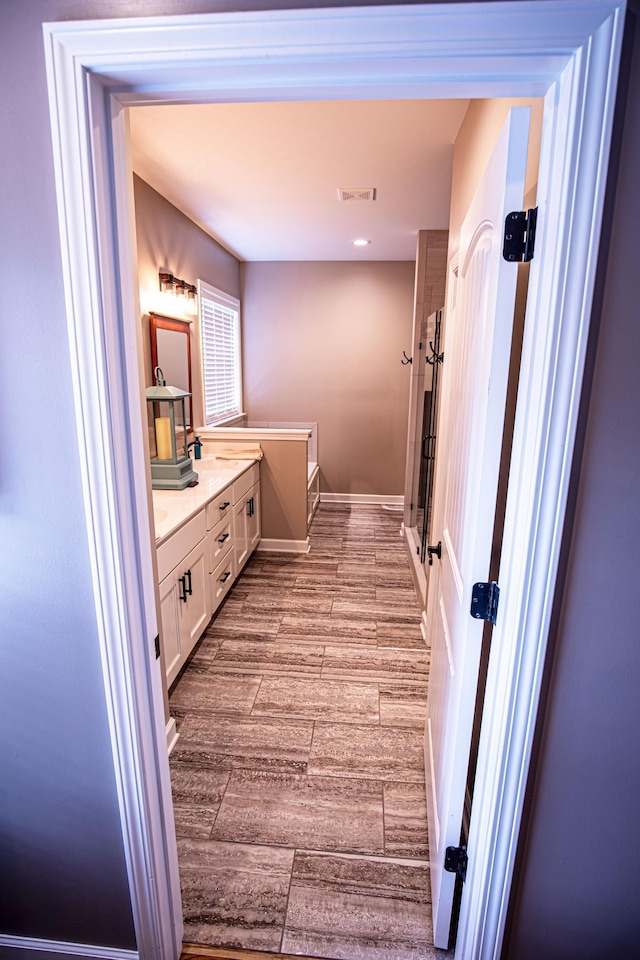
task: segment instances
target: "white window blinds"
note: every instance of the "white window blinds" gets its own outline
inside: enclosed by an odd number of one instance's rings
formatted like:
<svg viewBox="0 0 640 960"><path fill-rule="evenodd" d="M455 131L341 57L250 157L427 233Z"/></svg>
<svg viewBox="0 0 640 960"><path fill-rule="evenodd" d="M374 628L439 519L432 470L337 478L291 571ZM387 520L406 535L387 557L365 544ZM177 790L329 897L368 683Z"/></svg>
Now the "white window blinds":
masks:
<svg viewBox="0 0 640 960"><path fill-rule="evenodd" d="M200 319L202 350L205 423L210 425L242 412L242 393L241 386L239 301L200 282Z"/></svg>

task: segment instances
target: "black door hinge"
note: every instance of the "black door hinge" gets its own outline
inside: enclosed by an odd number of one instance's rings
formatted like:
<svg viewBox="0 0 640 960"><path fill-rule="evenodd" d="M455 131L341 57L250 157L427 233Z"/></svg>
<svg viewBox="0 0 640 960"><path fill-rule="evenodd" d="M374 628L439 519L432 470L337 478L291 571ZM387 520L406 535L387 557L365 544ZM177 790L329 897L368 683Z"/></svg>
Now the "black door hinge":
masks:
<svg viewBox="0 0 640 960"><path fill-rule="evenodd" d="M468 857L466 847L462 846L456 847L451 846L446 848L444 867L445 871L455 873L464 882L466 878L467 867L468 863Z"/></svg>
<svg viewBox="0 0 640 960"><path fill-rule="evenodd" d="M503 259L512 262L527 262L533 260L538 207L523 211L514 211L508 214L505 219L505 225L503 247Z"/></svg>
<svg viewBox="0 0 640 960"><path fill-rule="evenodd" d="M155 654L155 658L158 659L160 658L160 640L159 635L156 635L156 636L154 640Z"/></svg>
<svg viewBox="0 0 640 960"><path fill-rule="evenodd" d="M484 582L474 583L472 590L472 596L470 613L473 618L485 620L495 625L496 621L500 591L497 583L493 581L489 583Z"/></svg>

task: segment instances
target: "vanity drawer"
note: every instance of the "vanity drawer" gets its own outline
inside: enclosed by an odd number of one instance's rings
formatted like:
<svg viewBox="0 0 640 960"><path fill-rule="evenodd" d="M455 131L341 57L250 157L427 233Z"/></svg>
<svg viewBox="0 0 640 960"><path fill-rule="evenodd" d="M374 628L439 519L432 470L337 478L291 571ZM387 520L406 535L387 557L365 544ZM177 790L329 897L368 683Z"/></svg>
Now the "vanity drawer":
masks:
<svg viewBox="0 0 640 960"><path fill-rule="evenodd" d="M234 541L233 530L233 512L227 516L225 516L209 531L210 551L210 570L213 570L226 554L233 547Z"/></svg>
<svg viewBox="0 0 640 960"><path fill-rule="evenodd" d="M260 476L258 463L253 463L233 484L233 501L236 505L244 496L258 481Z"/></svg>
<svg viewBox="0 0 640 960"><path fill-rule="evenodd" d="M169 574L206 535L206 528L205 511L203 509L177 530L162 544L157 549L157 555L158 577L160 582Z"/></svg>
<svg viewBox="0 0 640 960"><path fill-rule="evenodd" d="M207 529L210 530L216 526L221 520L228 516L232 516L233 512L232 508L234 503L233 496L233 486L231 483L206 506L207 522Z"/></svg>
<svg viewBox="0 0 640 960"><path fill-rule="evenodd" d="M211 604L212 614L216 610L233 585L235 578L235 556L234 551L229 551L225 557L219 562L210 575L211 593Z"/></svg>

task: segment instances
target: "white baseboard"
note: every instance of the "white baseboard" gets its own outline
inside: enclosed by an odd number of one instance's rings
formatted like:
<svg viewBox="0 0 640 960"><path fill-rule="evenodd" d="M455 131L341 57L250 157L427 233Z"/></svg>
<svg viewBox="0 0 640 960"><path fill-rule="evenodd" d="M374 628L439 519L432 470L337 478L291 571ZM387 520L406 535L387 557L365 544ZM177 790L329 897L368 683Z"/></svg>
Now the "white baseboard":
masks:
<svg viewBox="0 0 640 960"><path fill-rule="evenodd" d="M337 503L395 505L404 506L404 495L398 495L355 494L343 493L332 493L320 492L320 502Z"/></svg>
<svg viewBox="0 0 640 960"><path fill-rule="evenodd" d="M415 528L410 528L403 524L402 531L406 542L410 564L418 601L423 610L423 620L421 623L421 631L425 642L427 642L426 631L426 615L424 611L424 607L426 600L426 590L427 584L425 567L419 562L419 556L415 549L420 545L416 539L416 533Z"/></svg>
<svg viewBox="0 0 640 960"><path fill-rule="evenodd" d="M0 952L3 947L11 947L17 950L30 951L53 954L59 954L92 960L138 960L139 956L138 951L99 946L15 936L0 934Z"/></svg>
<svg viewBox="0 0 640 960"><path fill-rule="evenodd" d="M272 539L261 539L256 549L259 552L269 552L288 553L305 554L309 552L310 546L309 536L304 540Z"/></svg>
<svg viewBox="0 0 640 960"><path fill-rule="evenodd" d="M171 717L166 726L167 751L169 756L170 755L176 744L179 738L177 730L175 718Z"/></svg>

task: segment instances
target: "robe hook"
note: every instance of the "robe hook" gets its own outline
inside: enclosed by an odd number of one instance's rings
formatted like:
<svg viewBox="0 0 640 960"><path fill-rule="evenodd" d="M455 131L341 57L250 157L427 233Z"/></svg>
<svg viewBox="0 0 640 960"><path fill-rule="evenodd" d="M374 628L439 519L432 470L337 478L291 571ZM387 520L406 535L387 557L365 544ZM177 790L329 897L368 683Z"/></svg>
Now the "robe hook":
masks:
<svg viewBox="0 0 640 960"><path fill-rule="evenodd" d="M439 354L435 351L432 341L429 341L429 346L431 350L431 356L425 356L425 362L431 365L435 365L443 362L444 353L443 352Z"/></svg>
<svg viewBox="0 0 640 960"><path fill-rule="evenodd" d="M412 359L414 358L407 357L406 353L403 349L403 355L405 359L401 361L402 365L405 365L412 364Z"/></svg>

